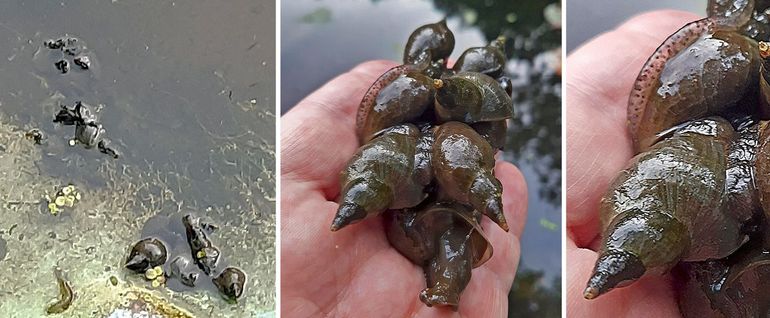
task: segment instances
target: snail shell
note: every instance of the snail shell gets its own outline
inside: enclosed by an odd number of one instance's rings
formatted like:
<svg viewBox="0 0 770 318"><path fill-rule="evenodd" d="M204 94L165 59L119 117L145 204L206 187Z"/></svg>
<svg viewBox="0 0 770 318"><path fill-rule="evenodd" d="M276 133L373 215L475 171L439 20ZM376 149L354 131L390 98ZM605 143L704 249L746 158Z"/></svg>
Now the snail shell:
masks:
<svg viewBox="0 0 770 318"><path fill-rule="evenodd" d="M501 36L491 42L487 46L481 47L472 47L465 50L454 65L452 69L457 72L475 72L482 73L494 78L498 78L503 74L503 70L506 60L504 52L505 46L505 37Z"/></svg>
<svg viewBox="0 0 770 318"><path fill-rule="evenodd" d="M469 124L484 121L495 121L507 119L513 117L513 103L511 97L496 80L484 74L473 72L462 72L436 81L436 99L435 103L436 113L440 121L461 121Z"/></svg>
<svg viewBox="0 0 770 318"><path fill-rule="evenodd" d="M229 301L233 302L242 295L246 280L246 274L238 268L234 267L227 267L216 277L212 279L212 281L224 298Z"/></svg>
<svg viewBox="0 0 770 318"><path fill-rule="evenodd" d="M647 61L635 81L628 103L628 126L637 152L644 151L657 141L662 131L693 118L700 118L719 113L736 106L742 97L752 92L757 80L760 60L757 53L757 43L753 40L732 31L714 31L714 23L712 19L706 18L688 24L669 37L664 42Z"/></svg>
<svg viewBox="0 0 770 318"><path fill-rule="evenodd" d="M746 241L741 217L723 207L726 193L726 174L730 145L736 137L732 126L725 120L717 117L693 121L682 125L673 131L670 137L659 142L647 151L636 156L611 184L601 203L600 217L604 231L598 260L584 294L585 298L592 299L614 288L630 284L648 272L664 272L669 270L679 261L696 261L724 257L732 253Z"/></svg>
<svg viewBox="0 0 770 318"><path fill-rule="evenodd" d="M442 194L455 201L471 205L475 209L486 215L507 232L508 226L502 209L502 186L493 173L495 162L493 149L472 127L459 122L449 122L436 127L434 131L435 141L432 156L432 164L436 181Z"/></svg>
<svg viewBox="0 0 770 318"><path fill-rule="evenodd" d="M137 242L132 248L126 261L125 267L137 273L143 273L148 269L162 265L167 261L167 250L165 244L157 238L146 238Z"/></svg>
<svg viewBox="0 0 770 318"><path fill-rule="evenodd" d="M411 124L405 124L388 128L375 138L357 150L341 174L341 201L330 230L335 231L349 224L357 222L367 217L378 215L389 209L398 209L417 206L425 197L424 189L428 181L424 180L431 174L418 171L418 164L422 162L422 170L426 169L424 157L428 154L419 154L417 146L420 141L421 134L418 128Z"/></svg>
<svg viewBox="0 0 770 318"><path fill-rule="evenodd" d="M433 103L433 97L435 93L433 86L433 80L429 77L415 71L410 71L391 79L394 75L403 73L402 69L414 69L405 65L387 73L382 77L384 81L377 80L372 86L376 88L386 82L385 86L380 89L376 90L376 94L366 93L358 109L356 124L356 130L360 144L368 142L375 134L383 129L402 123L411 121L422 115Z"/></svg>
<svg viewBox="0 0 770 318"><path fill-rule="evenodd" d="M214 271L218 262L220 254L219 250L213 246L206 233L205 226L201 223L200 219L188 214L182 218L185 229L187 240L192 252L192 256L199 268L209 275Z"/></svg>
<svg viewBox="0 0 770 318"><path fill-rule="evenodd" d="M753 0L739 0L735 1L717 0L709 0L707 6L707 16L712 19L719 28L725 30L736 30L748 23L754 13L755 1Z"/></svg>
<svg viewBox="0 0 770 318"><path fill-rule="evenodd" d="M495 149L501 149L505 146L507 135L507 120L500 120L498 121L480 122L469 125L487 141Z"/></svg>
<svg viewBox="0 0 770 318"><path fill-rule="evenodd" d="M422 59L421 55L427 52L430 56L430 60L435 61L443 59L443 64L446 65L446 60L453 50L455 43L455 39L453 34L446 24L446 19L443 19L437 23L427 24L419 27L412 32L407 41L404 52L403 60L404 64L415 64Z"/></svg>

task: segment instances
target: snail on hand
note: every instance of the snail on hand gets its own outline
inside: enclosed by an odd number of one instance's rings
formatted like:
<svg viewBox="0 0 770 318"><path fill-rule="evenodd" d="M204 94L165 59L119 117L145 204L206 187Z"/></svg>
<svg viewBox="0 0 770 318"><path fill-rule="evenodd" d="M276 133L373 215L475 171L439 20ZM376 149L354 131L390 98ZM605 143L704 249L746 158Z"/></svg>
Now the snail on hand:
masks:
<svg viewBox="0 0 770 318"><path fill-rule="evenodd" d="M709 17L689 23L667 38L649 58L637 77L628 101L628 126L637 153L644 151L653 145L659 138L660 133L667 129L690 119L701 118L735 109L744 96L751 96L755 90L759 69L760 60L756 41L737 32L736 26L743 22L743 18L737 19L732 17L745 16L746 11L752 10L754 6L744 6L740 12L732 12L729 18L721 18L719 10L710 10ZM716 9L727 9L721 6Z"/></svg>
<svg viewBox="0 0 770 318"><path fill-rule="evenodd" d="M612 182L601 202L600 215L603 231L599 256L584 293L584 298L593 299L616 287L629 285L647 273L667 272L680 261L697 261L726 257L739 248L747 239L747 233L743 230L747 215L735 212L727 203L736 202L727 199L726 171L739 161L730 162L727 157L737 136L729 122L718 117L692 121L671 130L669 137L660 141L648 150L631 159L628 166Z"/></svg>

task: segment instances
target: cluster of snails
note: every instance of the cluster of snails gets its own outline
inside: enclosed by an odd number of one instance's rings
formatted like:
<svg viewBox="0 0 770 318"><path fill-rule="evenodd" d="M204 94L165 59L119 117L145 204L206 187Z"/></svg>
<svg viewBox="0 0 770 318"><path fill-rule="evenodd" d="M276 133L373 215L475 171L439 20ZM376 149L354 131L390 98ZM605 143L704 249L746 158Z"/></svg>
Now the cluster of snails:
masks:
<svg viewBox="0 0 770 318"><path fill-rule="evenodd" d="M144 275L148 279L152 281L155 287L163 284L169 278L177 279L183 284L190 287L194 287L199 276L199 272L212 277L212 281L224 298L229 301L234 302L242 295L246 279L245 273L237 267L229 266L220 271L216 268L220 261L220 252L208 238L208 233L213 231L216 227L188 214L181 219L185 229L187 241L190 251L190 257L183 255L177 255L167 266L168 250L164 242L157 238L151 237L143 239L134 244L126 260L125 267L130 270Z"/></svg>
<svg viewBox="0 0 770 318"><path fill-rule="evenodd" d="M770 47L767 43L768 18L761 18L770 5L769 1L737 1L709 0L708 17L688 24L666 39L647 61L635 81L628 103L628 125L636 155L611 183L600 204L600 217L603 231L599 256L584 293L585 299L593 299L615 288L630 285L643 276L664 273L673 273L681 311L687 317L707 317L767 316L769 309L770 248L768 221L770 214L770 129L767 125L770 113Z"/></svg>
<svg viewBox="0 0 770 318"><path fill-rule="evenodd" d="M60 105L60 110L55 116L53 122L66 126L75 126L75 137L68 142L72 146L79 144L83 145L85 149L90 149L95 146L101 153L108 155L116 160L120 155L118 151L110 147L111 141L105 137L106 130L98 119L96 113L91 110L91 106L78 101L73 108L69 108L65 105Z"/></svg>
<svg viewBox="0 0 770 318"><path fill-rule="evenodd" d="M447 60L454 47L454 35L443 21L419 27L411 34L405 48L403 64L387 71L373 83L361 101L356 118L356 134L361 145L341 173L341 192L338 209L331 226L332 232L367 218L385 214L387 238L393 247L415 264L422 267L426 275L427 287L420 294L420 299L428 306L448 306L457 311L461 293L471 279L471 269L481 265L491 257L492 248L479 223L483 213L507 232L508 228L503 212L501 183L494 176L495 152L505 144L507 119L513 115L510 80L502 76L506 60L503 36L486 46L468 48L451 68L447 68Z"/></svg>
<svg viewBox="0 0 770 318"><path fill-rule="evenodd" d="M51 50L61 52L61 56L57 59L59 60L53 64L63 75L70 71L71 63L68 61L71 59L73 64L77 66L82 70L89 70L91 67L91 59L86 52L87 48L82 43L79 39L72 37L64 37L54 40L48 40L43 43L45 47Z"/></svg>

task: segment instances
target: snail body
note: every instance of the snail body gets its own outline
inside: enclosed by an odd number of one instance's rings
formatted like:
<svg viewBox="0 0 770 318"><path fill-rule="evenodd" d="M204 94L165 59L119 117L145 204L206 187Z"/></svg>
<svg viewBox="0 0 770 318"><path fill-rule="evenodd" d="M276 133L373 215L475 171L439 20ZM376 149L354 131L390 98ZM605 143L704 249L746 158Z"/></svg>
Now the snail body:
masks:
<svg viewBox="0 0 770 318"><path fill-rule="evenodd" d="M459 303L459 297L471 278L471 269L480 266L492 256L492 246L484 235L474 211L465 205L451 202L435 202L413 209L390 211L386 225L387 238L393 247L415 264L425 268L427 286L420 294L420 298L427 306L448 306L456 310Z"/></svg>
<svg viewBox="0 0 770 318"><path fill-rule="evenodd" d="M600 215L603 231L599 258L584 293L585 298L592 299L614 288L630 284L647 273L668 271L680 261L697 261L725 257L739 248L748 239L742 229L744 219L723 208L726 194L726 172L731 144L736 137L734 130L726 120L717 117L692 121L678 127L668 137L632 159L627 168L618 175L601 201Z"/></svg>
<svg viewBox="0 0 770 318"><path fill-rule="evenodd" d="M65 278L63 273L61 269L57 268L54 271L55 277L57 282L58 292L59 295L57 301L51 304L45 309L48 314L56 314L61 313L67 310L71 305L74 300L75 294L73 290L70 282Z"/></svg>
<svg viewBox="0 0 770 318"><path fill-rule="evenodd" d="M747 244L734 254L724 259L681 264L679 279L683 281L682 286L679 290L679 307L685 318L708 317L767 317L770 312L770 295L766 292L770 286L770 251L762 243L761 238L752 238L751 242Z"/></svg>

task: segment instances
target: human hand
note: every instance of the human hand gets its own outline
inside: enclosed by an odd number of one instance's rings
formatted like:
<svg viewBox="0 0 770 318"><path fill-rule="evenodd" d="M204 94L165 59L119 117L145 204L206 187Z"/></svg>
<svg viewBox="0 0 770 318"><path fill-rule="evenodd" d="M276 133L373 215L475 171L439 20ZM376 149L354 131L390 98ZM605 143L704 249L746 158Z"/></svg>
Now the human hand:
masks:
<svg viewBox="0 0 770 318"><path fill-rule="evenodd" d="M503 185L503 206L511 231L506 233L485 217L482 223L494 248L494 255L488 262L472 271L472 278L462 295L458 313L446 308L429 308L420 301L418 294L426 286L422 268L411 263L390 246L386 238L381 217L368 219L333 233L328 229L339 204L334 201L339 195L339 174L358 147L355 131L355 115L361 98L377 77L393 66L393 62L375 61L362 64L334 79L304 99L281 119L281 313L288 317L332 316L337 317L503 317L507 315L508 293L512 284L520 256L519 240L526 219L527 193L525 181L519 170L510 163L498 161L494 172Z"/></svg>
<svg viewBox="0 0 770 318"><path fill-rule="evenodd" d="M597 37L575 51L568 59L569 69L565 80L567 88L567 242L566 248L567 268L567 316L587 317L681 317L669 275L644 277L629 287L616 289L593 300L584 300L583 293L598 256L596 252L600 240L599 204L611 181L622 170L633 155L633 146L626 124L626 108L633 83L646 60L666 38L687 23L699 19L694 14L675 11L657 11L635 17L614 30Z"/></svg>

